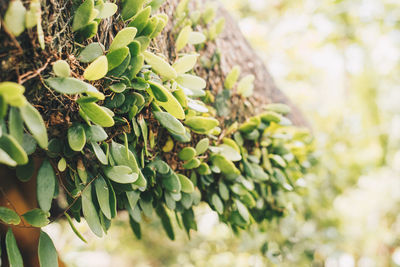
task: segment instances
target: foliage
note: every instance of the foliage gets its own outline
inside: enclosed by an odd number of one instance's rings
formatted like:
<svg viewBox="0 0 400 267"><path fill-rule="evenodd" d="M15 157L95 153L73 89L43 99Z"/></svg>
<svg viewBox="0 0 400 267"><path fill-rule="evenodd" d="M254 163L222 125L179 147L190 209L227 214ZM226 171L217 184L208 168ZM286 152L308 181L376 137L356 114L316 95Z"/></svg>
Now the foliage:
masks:
<svg viewBox="0 0 400 267"><path fill-rule="evenodd" d="M170 239L176 238L171 217L189 234L197 228L193 208L203 201L217 212L220 220L230 226L235 232L283 216L287 209L287 203L280 201L278 196L294 191L310 164L310 153L313 147L312 139L308 131L294 126L285 116L290 110L285 104L273 104L265 107L265 112L249 118L244 122L227 124L223 116L227 104L217 100L214 106L211 90L203 77L199 77L194 70L198 57L204 46L203 41L211 42L223 31L224 19L216 19L215 8L212 4L206 5L203 13L189 15L188 1L181 1L173 19L164 14L152 14L152 6L140 1L125 0L118 5L100 0L75 1L70 24L77 45L72 52L55 61L51 72L44 73L40 83L41 90L48 90L54 95L74 107L70 121L63 130L64 134L56 134L47 121L24 94L29 95L31 89L10 81L0 83L0 108L1 112L0 159L3 164L17 168L21 181L27 181L33 177L33 162L38 158L44 158L37 174L37 192L39 208L21 215L30 226L42 227L59 218L52 215L54 199L63 194L67 200L64 213L74 232L83 240L71 217L80 223L82 215L93 233L99 237L107 233L119 210L128 210L130 224L135 235L141 238L141 224L155 212L161 220L164 229ZM252 95L254 76L250 73L238 81L240 71L235 67L225 81L224 100L238 94L243 101ZM155 52L151 44L171 19L175 21L176 53L168 57ZM4 19L6 28L14 37L23 36L24 30L33 27L31 23L11 20L14 15L25 15L25 8L19 0L15 0L10 3ZM46 234L42 231L39 244L39 255L42 266L56 266L54 247ZM124 27L115 33L111 43L92 42L101 29L102 20L111 18ZM10 261L19 261L18 251L13 234L9 229L6 242ZM6 224L19 224L14 212L3 207L0 218ZM194 45L195 52L177 53ZM35 25L39 32L41 18L39 14ZM206 28L203 33L196 30L199 26ZM72 64L71 57L80 61ZM40 104L46 105L45 97ZM40 33L39 44L43 41Z"/></svg>

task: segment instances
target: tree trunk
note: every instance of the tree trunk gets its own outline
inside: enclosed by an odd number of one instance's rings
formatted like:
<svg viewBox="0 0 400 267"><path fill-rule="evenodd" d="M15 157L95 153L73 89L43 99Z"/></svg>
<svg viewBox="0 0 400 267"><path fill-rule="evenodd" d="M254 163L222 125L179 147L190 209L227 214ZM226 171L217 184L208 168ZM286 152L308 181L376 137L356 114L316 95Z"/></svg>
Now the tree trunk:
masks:
<svg viewBox="0 0 400 267"><path fill-rule="evenodd" d="M219 119L223 122L228 120L242 122L247 118L260 112L265 104L275 102L288 104L293 110L289 117L296 125L307 126L307 122L301 113L275 85L260 57L256 54L240 31L237 24L224 8L219 8L218 14L226 19L225 30L216 42L207 43L201 55L210 56L220 53L220 62L210 69L198 66L195 71L202 77L207 80L208 88L214 96L223 89L224 79L233 66L239 65L244 75L252 73L255 77L255 88L254 95L248 99L250 106L238 96L234 96L230 105L231 111L230 116ZM71 1L65 0L45 0L43 23L47 49L38 54L28 54L23 50L36 42L36 35L30 31L29 38L19 38L18 41L5 31L3 26L0 32L0 81L17 81L24 83L20 76L31 70L34 76L31 80L26 80L25 86L41 86L40 74L51 71L49 63L58 59L67 53L63 41L71 40L72 32L65 28L65 22L59 21L58 17L63 17L58 12L67 12ZM12 208L20 214L37 207L36 194L36 175L28 182L22 183L16 178L15 170L0 165L0 188L1 192L0 205ZM153 45L153 49L166 55L175 57L174 41L177 33L174 27L174 12L179 0L167 0L160 10L169 16L169 23L164 31ZM13 230L25 261L30 266L38 266L37 248L39 229L16 226ZM112 35L122 24L114 24L112 19L107 19L100 24L98 39L104 42L112 40ZM48 110L53 107L42 107L41 113L47 119L48 127L55 129L49 132L50 136L55 132L59 135L66 135L66 128L52 123L53 118L48 116ZM7 228L4 224L1 228L2 252L3 263L6 263L6 253L4 243L4 235ZM8 1L0 0L0 15L4 18L4 13L8 5ZM69 123L69 111L60 114L62 123ZM187 51L194 50L189 47Z"/></svg>

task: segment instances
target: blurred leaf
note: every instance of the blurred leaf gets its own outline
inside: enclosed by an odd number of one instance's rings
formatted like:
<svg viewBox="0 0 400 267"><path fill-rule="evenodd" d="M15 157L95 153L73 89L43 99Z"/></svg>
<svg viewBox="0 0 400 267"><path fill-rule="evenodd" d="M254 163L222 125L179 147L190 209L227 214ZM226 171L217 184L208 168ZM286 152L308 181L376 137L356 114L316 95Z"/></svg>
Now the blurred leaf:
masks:
<svg viewBox="0 0 400 267"><path fill-rule="evenodd" d="M45 232L41 231L40 232L38 250L39 262L41 267L58 267L58 255L53 243L51 239Z"/></svg>

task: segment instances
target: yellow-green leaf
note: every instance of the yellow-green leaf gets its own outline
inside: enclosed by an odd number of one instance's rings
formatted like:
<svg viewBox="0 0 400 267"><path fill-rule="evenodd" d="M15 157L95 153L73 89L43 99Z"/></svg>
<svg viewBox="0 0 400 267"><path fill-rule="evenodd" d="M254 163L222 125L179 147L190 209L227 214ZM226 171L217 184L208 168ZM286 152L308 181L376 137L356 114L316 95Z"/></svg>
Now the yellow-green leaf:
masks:
<svg viewBox="0 0 400 267"><path fill-rule="evenodd" d="M3 133L3 134L0 138L0 149L1 149L7 153L18 165L23 165L27 163L28 163L28 157L26 153L20 144L11 136Z"/></svg>
<svg viewBox="0 0 400 267"><path fill-rule="evenodd" d="M226 89L230 89L234 86L237 81L241 71L241 68L237 65L232 68L232 69L226 77L225 79L224 86Z"/></svg>
<svg viewBox="0 0 400 267"><path fill-rule="evenodd" d="M22 2L22 1L19 0L9 1L9 5L4 18L4 23L8 30L15 36L19 36L25 29L25 20L26 10Z"/></svg>
<svg viewBox="0 0 400 267"><path fill-rule="evenodd" d="M190 116L192 117L188 117L185 121L186 126L187 125L195 131L199 132L200 133L206 133L218 126L219 124L218 120L214 119L214 118L198 116Z"/></svg>
<svg viewBox="0 0 400 267"><path fill-rule="evenodd" d="M190 55L186 55L178 59L172 66L172 67L176 70L177 74L183 74L191 70L192 70L195 65L196 64L198 55L194 54Z"/></svg>
<svg viewBox="0 0 400 267"><path fill-rule="evenodd" d="M77 124L70 127L69 126L67 137L68 135L68 143L72 150L77 151L81 151L85 145L86 141L86 138L85 131L82 125L81 124Z"/></svg>
<svg viewBox="0 0 400 267"><path fill-rule="evenodd" d="M127 27L118 32L111 44L109 50L110 51L125 47L134 40L135 36L137 32L137 29L133 27Z"/></svg>
<svg viewBox="0 0 400 267"><path fill-rule="evenodd" d="M167 62L162 58L150 52L144 50L143 54L145 58L145 60L152 68L155 72L167 79L174 79L178 76L174 68Z"/></svg>
<svg viewBox="0 0 400 267"><path fill-rule="evenodd" d="M188 41L189 44L194 45L204 43L206 41L206 37L203 33L195 31L189 34Z"/></svg>
<svg viewBox="0 0 400 267"><path fill-rule="evenodd" d="M84 113L88 116L90 120L99 125L103 127L110 127L114 125L114 121L112 117L103 109L98 105L94 103L81 103L80 105Z"/></svg>
<svg viewBox="0 0 400 267"><path fill-rule="evenodd" d="M66 61L62 60L57 60L53 65L53 70L56 75L56 76L61 77L69 77L70 75L70 69L69 65Z"/></svg>
<svg viewBox="0 0 400 267"><path fill-rule="evenodd" d="M189 37L192 32L192 29L190 25L187 25L181 30L176 40L175 47L178 52L184 48L187 44L189 40Z"/></svg>
<svg viewBox="0 0 400 267"><path fill-rule="evenodd" d="M90 23L95 17L96 16L93 17L95 11L94 10L94 0L85 0L77 9L75 12L72 27L72 31L76 31L84 27Z"/></svg>
<svg viewBox="0 0 400 267"><path fill-rule="evenodd" d="M99 57L95 60L85 69L84 74L84 78L90 81L102 79L107 73L108 71L108 62L107 57L103 55Z"/></svg>
<svg viewBox="0 0 400 267"><path fill-rule="evenodd" d="M176 81L180 86L191 89L196 90L200 90L205 88L206 86L206 81L200 77L194 75L186 74L180 74L176 80Z"/></svg>

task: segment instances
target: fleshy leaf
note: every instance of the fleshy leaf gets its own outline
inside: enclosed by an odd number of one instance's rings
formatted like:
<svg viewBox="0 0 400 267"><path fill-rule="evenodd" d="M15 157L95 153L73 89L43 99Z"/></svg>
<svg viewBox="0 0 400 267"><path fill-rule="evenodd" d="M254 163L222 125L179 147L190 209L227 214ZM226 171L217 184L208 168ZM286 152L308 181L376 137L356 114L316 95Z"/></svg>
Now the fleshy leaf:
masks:
<svg viewBox="0 0 400 267"><path fill-rule="evenodd" d="M21 222L20 218L16 212L15 211L5 207L0 207L0 220L7 224L10 224L17 225Z"/></svg>
<svg viewBox="0 0 400 267"><path fill-rule="evenodd" d="M137 32L137 29L133 27L126 27L118 32L111 44L109 50L110 52L117 49L125 47L134 40L135 36Z"/></svg>
<svg viewBox="0 0 400 267"><path fill-rule="evenodd" d="M39 262L41 267L58 267L58 255L53 243L50 237L45 232L41 231L40 231L38 250Z"/></svg>
<svg viewBox="0 0 400 267"><path fill-rule="evenodd" d="M145 61L151 66L154 71L163 77L167 79L175 79L177 76L175 69L171 67L171 65L162 58L150 52L144 50L143 54L145 58Z"/></svg>
<svg viewBox="0 0 400 267"><path fill-rule="evenodd" d="M83 75L85 79L90 80L88 81L98 80L102 78L107 74L108 70L108 62L107 57L103 55L99 57L91 63L90 64L85 70Z"/></svg>
<svg viewBox="0 0 400 267"><path fill-rule="evenodd" d="M197 61L197 57L199 57L195 54L191 54L193 55L186 55L180 58L174 63L172 67L176 70L177 74L183 74L193 69Z"/></svg>
<svg viewBox="0 0 400 267"><path fill-rule="evenodd" d="M38 172L37 179L37 198L39 206L42 210L46 211L50 210L53 197L56 183L56 177L53 168L47 159L43 161L43 162Z"/></svg>
<svg viewBox="0 0 400 267"><path fill-rule="evenodd" d="M22 215L25 220L31 225L35 227L43 227L49 224L49 222L50 222L48 218L50 215L50 213L42 210L38 208L34 209L33 209L27 212Z"/></svg>
<svg viewBox="0 0 400 267"><path fill-rule="evenodd" d="M29 103L28 102L25 106L21 107L20 108L20 112L23 119L25 123L30 132L37 142L41 148L47 148L48 144L48 140L47 129L45 125L42 117L38 110Z"/></svg>

